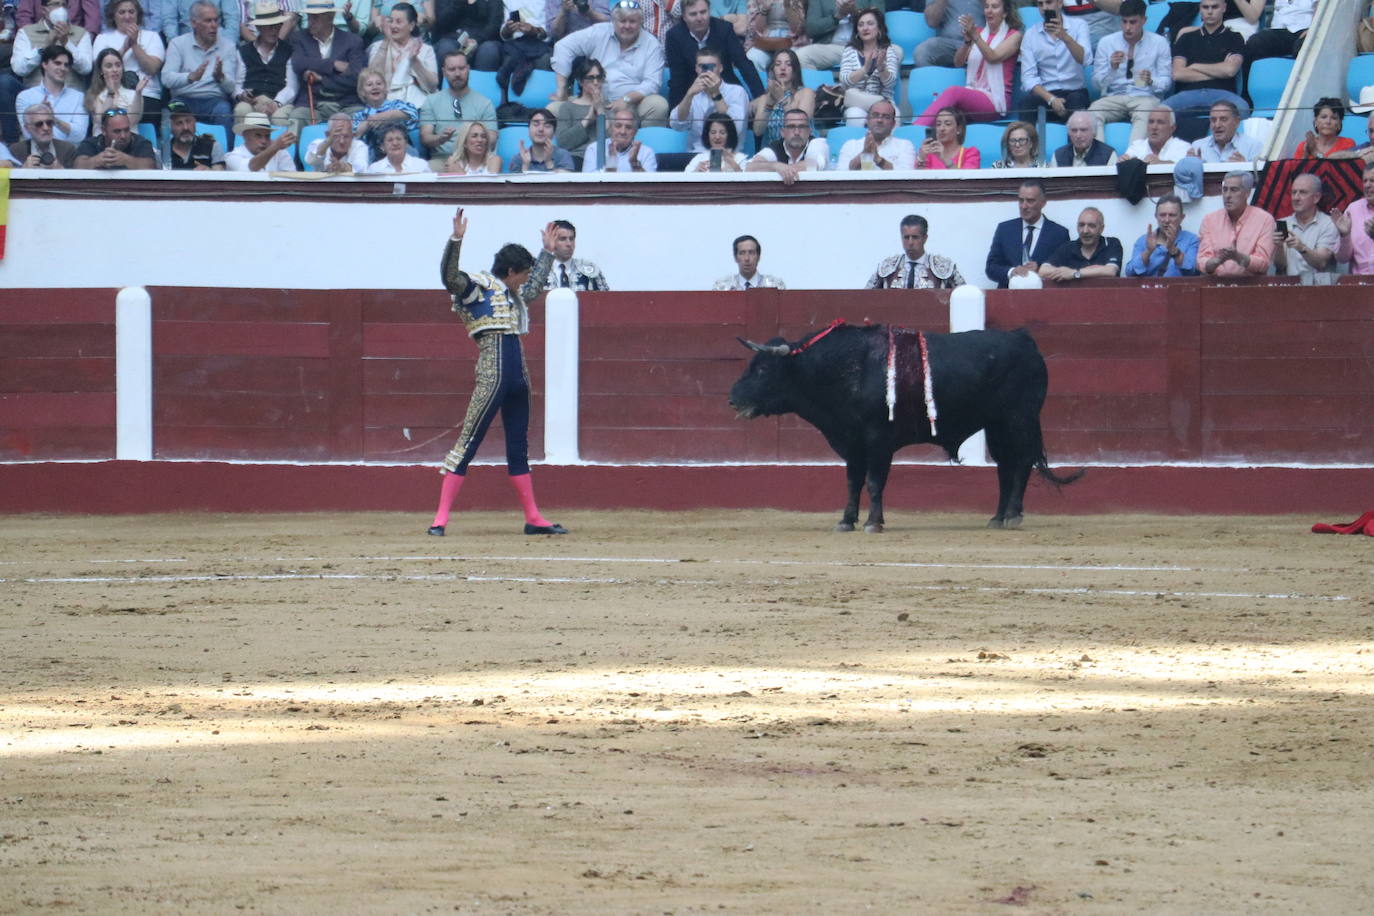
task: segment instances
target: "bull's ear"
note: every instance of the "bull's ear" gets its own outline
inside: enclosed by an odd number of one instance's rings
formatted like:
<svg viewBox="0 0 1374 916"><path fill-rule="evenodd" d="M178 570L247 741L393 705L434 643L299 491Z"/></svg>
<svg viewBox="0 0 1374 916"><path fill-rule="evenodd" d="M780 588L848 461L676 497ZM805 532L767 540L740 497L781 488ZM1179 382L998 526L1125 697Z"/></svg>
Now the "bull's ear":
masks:
<svg viewBox="0 0 1374 916"><path fill-rule="evenodd" d="M743 338L737 337L738 341L747 348L758 353L767 353L780 356L787 355L791 352L791 348L785 344L771 345L761 345Z"/></svg>

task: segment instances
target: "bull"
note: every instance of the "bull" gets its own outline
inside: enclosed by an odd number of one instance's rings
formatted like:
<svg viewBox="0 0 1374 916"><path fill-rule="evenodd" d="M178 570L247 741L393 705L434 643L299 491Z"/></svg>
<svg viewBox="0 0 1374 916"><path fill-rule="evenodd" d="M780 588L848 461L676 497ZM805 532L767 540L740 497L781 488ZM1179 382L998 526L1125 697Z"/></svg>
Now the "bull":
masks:
<svg viewBox="0 0 1374 916"><path fill-rule="evenodd" d="M777 337L763 344L740 339L756 355L729 393L729 403L741 419L795 413L818 429L846 464L848 499L837 532L856 529L861 491L867 485L870 506L863 530L876 534L884 529L883 495L894 452L907 445L932 442L956 460L959 446L978 431L985 431L988 451L996 462L999 492L997 508L988 528L1018 528L1022 521L1024 495L1032 468L1057 486L1074 482L1084 471L1061 477L1049 470L1039 417L1049 384L1045 363L1032 337L1025 331L984 330L923 335L936 422L932 424L927 405L921 338L917 332L878 325L859 327L839 324L792 343ZM889 350L891 346L895 403L889 407Z"/></svg>

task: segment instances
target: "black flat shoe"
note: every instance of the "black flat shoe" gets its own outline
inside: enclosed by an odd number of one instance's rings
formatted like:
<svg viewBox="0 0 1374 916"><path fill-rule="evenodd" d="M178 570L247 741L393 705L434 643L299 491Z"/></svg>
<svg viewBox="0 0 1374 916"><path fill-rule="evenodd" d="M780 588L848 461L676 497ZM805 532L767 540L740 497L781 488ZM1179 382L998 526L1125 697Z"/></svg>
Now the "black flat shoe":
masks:
<svg viewBox="0 0 1374 916"><path fill-rule="evenodd" d="M527 535L558 535L569 534L568 530L559 524L554 523L547 526L538 526L526 523L524 527L524 533Z"/></svg>
<svg viewBox="0 0 1374 916"><path fill-rule="evenodd" d="M428 527L427 533L432 536L445 536L445 526L439 525Z"/></svg>

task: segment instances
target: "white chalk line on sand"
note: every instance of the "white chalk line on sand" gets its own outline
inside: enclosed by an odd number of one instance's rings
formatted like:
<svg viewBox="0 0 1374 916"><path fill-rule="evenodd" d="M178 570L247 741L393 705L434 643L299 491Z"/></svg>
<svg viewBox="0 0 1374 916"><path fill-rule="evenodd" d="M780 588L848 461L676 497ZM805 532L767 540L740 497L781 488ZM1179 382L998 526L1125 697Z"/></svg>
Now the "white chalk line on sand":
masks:
<svg viewBox="0 0 1374 916"><path fill-rule="evenodd" d="M419 555L312 556L256 558L252 557L218 558L219 563L301 563L350 561L383 562L447 561L460 562L505 562L635 564L680 564L777 566L782 567L800 566L818 568L878 568L1104 572L1234 573L1252 572L1249 568L1148 565L1037 564L955 563L927 562L810 560L666 557L619 557L484 555ZM191 563L191 558L166 557L162 558L90 559L81 562L93 564ZM24 565L22 561L3 561L0 565Z"/></svg>
<svg viewBox="0 0 1374 916"><path fill-rule="evenodd" d="M246 581L272 582L279 581L387 581L503 583L540 584L676 585L722 585L721 581L657 578L648 580L586 577L488 576L453 574L274 573L172 576L0 578L0 583L51 584L159 584ZM1154 589L1104 589L1085 587L966 586L962 585L910 585L897 587L905 590L949 592L1008 593L1197 598L1224 598L1257 600L1350 601L1350 596L1288 593L1201 592ZM785 583L775 580L765 584L779 585Z"/></svg>

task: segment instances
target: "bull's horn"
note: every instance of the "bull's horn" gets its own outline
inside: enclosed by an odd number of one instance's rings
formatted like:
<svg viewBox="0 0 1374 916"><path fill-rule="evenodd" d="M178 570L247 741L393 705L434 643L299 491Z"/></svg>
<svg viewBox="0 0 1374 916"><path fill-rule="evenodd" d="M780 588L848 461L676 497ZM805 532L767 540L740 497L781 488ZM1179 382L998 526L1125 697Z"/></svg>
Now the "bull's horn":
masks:
<svg viewBox="0 0 1374 916"><path fill-rule="evenodd" d="M755 352L772 354L782 356L790 354L791 349L787 344L767 345L763 345L741 338L736 338L742 345Z"/></svg>

